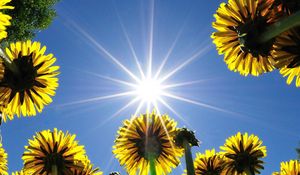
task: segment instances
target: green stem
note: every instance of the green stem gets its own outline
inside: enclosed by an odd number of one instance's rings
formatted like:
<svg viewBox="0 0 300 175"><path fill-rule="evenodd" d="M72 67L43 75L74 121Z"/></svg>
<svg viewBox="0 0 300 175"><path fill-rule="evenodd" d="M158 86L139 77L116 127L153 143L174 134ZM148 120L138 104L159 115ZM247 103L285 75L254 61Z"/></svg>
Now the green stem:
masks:
<svg viewBox="0 0 300 175"><path fill-rule="evenodd" d="M150 164L150 174L152 175L156 175L155 161L155 157L154 156L150 156L150 160L149 158Z"/></svg>
<svg viewBox="0 0 300 175"><path fill-rule="evenodd" d="M4 63L8 68L9 69L13 72L17 74L19 74L19 71L16 65L11 61L3 50L4 49L0 48L0 57Z"/></svg>
<svg viewBox="0 0 300 175"><path fill-rule="evenodd" d="M54 165L56 164L52 165L51 170L51 175L58 175L58 169L56 165Z"/></svg>
<svg viewBox="0 0 300 175"><path fill-rule="evenodd" d="M268 27L265 32L263 32L260 36L258 40L259 43L263 43L268 41L277 36L283 32L288 30L292 28L300 25L300 11L297 12L289 16L282 19Z"/></svg>
<svg viewBox="0 0 300 175"><path fill-rule="evenodd" d="M186 165L187 171L187 175L195 175L195 173L193 161L191 150L191 147L188 141L186 140L183 141L183 146L185 151L185 155Z"/></svg>

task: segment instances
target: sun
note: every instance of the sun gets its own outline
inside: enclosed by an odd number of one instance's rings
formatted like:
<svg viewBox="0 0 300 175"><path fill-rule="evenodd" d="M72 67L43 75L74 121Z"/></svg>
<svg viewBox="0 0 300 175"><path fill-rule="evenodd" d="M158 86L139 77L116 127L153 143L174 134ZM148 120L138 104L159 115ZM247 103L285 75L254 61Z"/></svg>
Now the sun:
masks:
<svg viewBox="0 0 300 175"><path fill-rule="evenodd" d="M239 114L217 106L200 101L185 97L186 91L178 90L183 87L190 86L197 84L202 84L207 81L203 79L184 81L171 82L174 81L174 76L196 60L202 57L212 49L212 44L204 43L202 47L197 48L193 53L189 53L188 56L183 56L182 62L167 69L167 64L171 63L170 59L181 34L181 30L179 30L171 45L163 57L159 57L153 53L154 47L154 1L151 1L148 39L147 50L143 58L139 58L127 31L120 17L119 18L120 25L127 42L131 55L127 59L133 61L129 64L135 65L133 70L120 61L125 59L117 57L106 48L91 35L75 22L67 18L66 21L74 31L78 33L83 40L94 47L101 56L109 60L124 73L124 77L120 79L91 72L79 70L78 71L92 75L102 79L108 80L114 82L117 86L121 87L120 91L111 93L107 95L84 99L63 104L58 106L60 107L83 104L98 101L115 99L125 97L129 97L130 100L122 106L110 117L108 117L106 121L118 116L127 109L134 110L133 116L135 116L146 109L146 112L150 112L154 110L159 114L160 112L169 111L179 118L185 121L172 105L172 101L179 101L221 112L237 115ZM154 61L160 60L162 61L158 63Z"/></svg>
<svg viewBox="0 0 300 175"><path fill-rule="evenodd" d="M149 78L147 78L138 83L136 87L136 96L142 101L143 101L148 104L155 104L160 99L164 92L162 83L158 80L151 77Z"/></svg>

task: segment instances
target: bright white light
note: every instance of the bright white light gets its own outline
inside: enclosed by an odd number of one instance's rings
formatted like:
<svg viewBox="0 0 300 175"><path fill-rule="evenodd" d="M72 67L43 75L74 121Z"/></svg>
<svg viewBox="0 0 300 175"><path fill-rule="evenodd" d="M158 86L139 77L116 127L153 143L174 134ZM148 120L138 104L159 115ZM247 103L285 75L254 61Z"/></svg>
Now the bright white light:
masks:
<svg viewBox="0 0 300 175"><path fill-rule="evenodd" d="M179 114L173 109L168 101L168 99L176 100L207 108L218 111L225 112L232 114L232 112L212 105L190 99L174 94L175 89L183 86L192 85L197 83L206 82L202 80L172 83L169 82L172 77L187 66L191 64L191 62L201 57L201 56L212 48L212 44L206 44L206 46L201 48L190 56L182 58L184 62L172 68L168 73L164 69L178 41L183 30L184 25L177 34L170 48L166 50L166 54L163 58L159 58L163 61L157 69L153 67L154 29L154 0L151 0L150 15L148 46L147 64L143 65L140 62L132 43L119 15L118 17L121 27L137 67L138 71L133 71L121 63L122 59L116 57L111 53L80 26L73 21L69 19L66 21L72 29L76 31L87 43L92 45L102 55L101 58L104 56L112 61L117 66L132 79L129 81L119 79L90 72L84 72L111 81L126 87L124 91L107 95L75 101L61 105L60 107L71 105L81 104L103 100L124 97L132 97L132 99L117 111L112 117L118 116L123 111L135 105L135 112L133 116L135 116L146 108L146 112L151 112L154 108L158 113L161 105L168 109L183 120ZM139 71L139 74L135 73Z"/></svg>
<svg viewBox="0 0 300 175"><path fill-rule="evenodd" d="M136 93L139 98L143 101L147 103L156 103L159 98L160 100L162 93L163 95L163 88L160 82L152 78L149 78L142 80L138 85L136 89Z"/></svg>

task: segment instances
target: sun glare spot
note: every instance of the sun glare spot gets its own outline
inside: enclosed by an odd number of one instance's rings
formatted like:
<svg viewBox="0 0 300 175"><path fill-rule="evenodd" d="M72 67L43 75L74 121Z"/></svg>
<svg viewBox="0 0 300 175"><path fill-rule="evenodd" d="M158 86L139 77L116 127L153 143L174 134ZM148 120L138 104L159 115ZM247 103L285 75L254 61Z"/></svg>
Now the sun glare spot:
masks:
<svg viewBox="0 0 300 175"><path fill-rule="evenodd" d="M136 90L137 96L143 101L147 103L154 103L160 98L163 93L163 87L159 81L151 78L148 78L143 80L137 85Z"/></svg>

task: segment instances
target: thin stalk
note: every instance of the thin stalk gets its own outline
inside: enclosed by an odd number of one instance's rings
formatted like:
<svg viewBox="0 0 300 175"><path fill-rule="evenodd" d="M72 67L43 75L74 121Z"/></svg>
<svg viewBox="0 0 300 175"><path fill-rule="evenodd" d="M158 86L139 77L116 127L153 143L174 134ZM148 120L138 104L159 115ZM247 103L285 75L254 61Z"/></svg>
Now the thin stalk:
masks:
<svg viewBox="0 0 300 175"><path fill-rule="evenodd" d="M187 171L187 175L195 175L195 173L193 161L191 150L191 147L188 141L184 140L183 145L185 152L186 167Z"/></svg>
<svg viewBox="0 0 300 175"><path fill-rule="evenodd" d="M0 57L4 63L8 68L9 69L13 72L17 74L19 74L19 71L16 65L11 61L3 50L4 49L0 48Z"/></svg>
<svg viewBox="0 0 300 175"><path fill-rule="evenodd" d="M155 157L154 156L150 156L150 161L149 159L150 163L150 174L152 175L156 175L155 161Z"/></svg>
<svg viewBox="0 0 300 175"><path fill-rule="evenodd" d="M53 164L55 165L52 165L51 170L51 175L58 175L58 170L57 165Z"/></svg>
<svg viewBox="0 0 300 175"><path fill-rule="evenodd" d="M300 11L299 11L295 13L282 19L268 27L265 32L262 33L258 39L259 44L260 43L264 43L268 41L277 36L283 32L288 30L294 27L299 26L300 26Z"/></svg>

